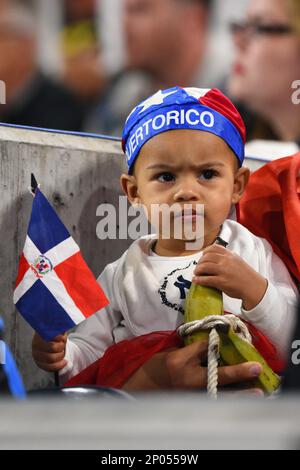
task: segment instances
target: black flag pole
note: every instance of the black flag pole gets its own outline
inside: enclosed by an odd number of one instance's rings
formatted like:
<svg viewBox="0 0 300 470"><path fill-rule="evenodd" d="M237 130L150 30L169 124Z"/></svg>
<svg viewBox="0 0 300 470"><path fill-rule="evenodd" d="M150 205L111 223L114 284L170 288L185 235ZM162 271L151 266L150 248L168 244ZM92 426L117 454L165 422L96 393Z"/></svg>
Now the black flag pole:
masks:
<svg viewBox="0 0 300 470"><path fill-rule="evenodd" d="M38 184L36 179L33 173L31 173L31 191L34 195L35 194L37 187L38 189Z"/></svg>
<svg viewBox="0 0 300 470"><path fill-rule="evenodd" d="M54 372L55 387L58 388L60 387L59 378L59 374L58 372Z"/></svg>

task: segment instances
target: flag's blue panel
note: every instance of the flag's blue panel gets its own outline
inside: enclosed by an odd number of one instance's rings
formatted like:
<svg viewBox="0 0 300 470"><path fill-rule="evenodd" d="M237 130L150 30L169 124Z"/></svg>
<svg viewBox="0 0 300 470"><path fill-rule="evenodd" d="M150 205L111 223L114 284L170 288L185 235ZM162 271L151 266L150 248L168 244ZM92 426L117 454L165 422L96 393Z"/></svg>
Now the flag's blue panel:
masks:
<svg viewBox="0 0 300 470"><path fill-rule="evenodd" d="M66 312L43 283L38 279L33 285L19 300L16 304L17 308L29 324L38 332L41 337L47 341L51 340L56 336L74 327L75 324Z"/></svg>
<svg viewBox="0 0 300 470"><path fill-rule="evenodd" d="M69 237L70 235L66 228L60 220L54 210L40 190L37 190L33 203L31 216L28 229L28 235L40 251L43 254Z"/></svg>

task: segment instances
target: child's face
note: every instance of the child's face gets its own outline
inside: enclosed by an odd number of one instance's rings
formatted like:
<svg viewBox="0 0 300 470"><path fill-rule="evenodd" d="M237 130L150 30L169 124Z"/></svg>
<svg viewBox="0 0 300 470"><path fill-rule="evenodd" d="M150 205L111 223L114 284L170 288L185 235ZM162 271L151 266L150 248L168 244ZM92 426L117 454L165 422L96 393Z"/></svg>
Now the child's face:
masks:
<svg viewBox="0 0 300 470"><path fill-rule="evenodd" d="M204 247L214 242L222 224L228 215L232 204L239 201L248 178L248 172L246 168L238 169L237 159L225 142L221 138L207 132L188 130L176 130L162 133L149 140L142 148L135 164L133 176L122 175L121 182L124 190L132 203L142 204L146 207L148 214L151 214L151 204L166 204L170 206L177 202L183 210L185 204L191 205L195 209L197 204L204 204ZM180 251L179 245L187 239L175 240L171 236L170 240L164 240L163 244L170 250L176 245ZM195 224L195 217L182 215L182 220Z"/></svg>

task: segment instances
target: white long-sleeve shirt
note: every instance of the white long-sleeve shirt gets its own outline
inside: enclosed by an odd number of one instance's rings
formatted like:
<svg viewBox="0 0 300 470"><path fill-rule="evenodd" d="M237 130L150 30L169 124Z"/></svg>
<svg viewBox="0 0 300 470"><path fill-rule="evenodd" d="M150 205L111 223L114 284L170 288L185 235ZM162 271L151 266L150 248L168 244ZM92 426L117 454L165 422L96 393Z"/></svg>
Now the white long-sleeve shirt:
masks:
<svg viewBox="0 0 300 470"><path fill-rule="evenodd" d="M155 331L174 330L183 322L183 311L186 294L191 284L194 269L202 254L201 252L181 257L169 257L157 256L151 249L155 239L155 234L137 239L120 258L106 267L98 279L110 302L108 306L95 314L77 327L76 331L70 334L67 341L66 354L68 364L60 373L62 383L75 375L102 356L109 346L120 341ZM286 354L291 332L295 322L297 295L297 290L284 264L274 252L267 241L255 236L244 227L235 221L225 220L219 237L228 243L227 248L240 256L254 269L269 281L264 297L256 307L247 311L242 308L242 301L223 294L224 310L239 315L253 324L271 340L281 354Z"/></svg>

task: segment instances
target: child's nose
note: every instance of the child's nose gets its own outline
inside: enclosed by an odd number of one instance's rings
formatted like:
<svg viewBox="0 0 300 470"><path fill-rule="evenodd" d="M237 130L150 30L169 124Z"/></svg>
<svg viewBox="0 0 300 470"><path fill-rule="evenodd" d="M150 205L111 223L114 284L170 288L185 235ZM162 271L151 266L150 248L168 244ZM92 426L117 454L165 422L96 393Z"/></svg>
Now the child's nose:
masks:
<svg viewBox="0 0 300 470"><path fill-rule="evenodd" d="M199 199L198 194L195 187L194 187L193 183L189 183L181 184L177 189L174 195L174 201L195 201Z"/></svg>

